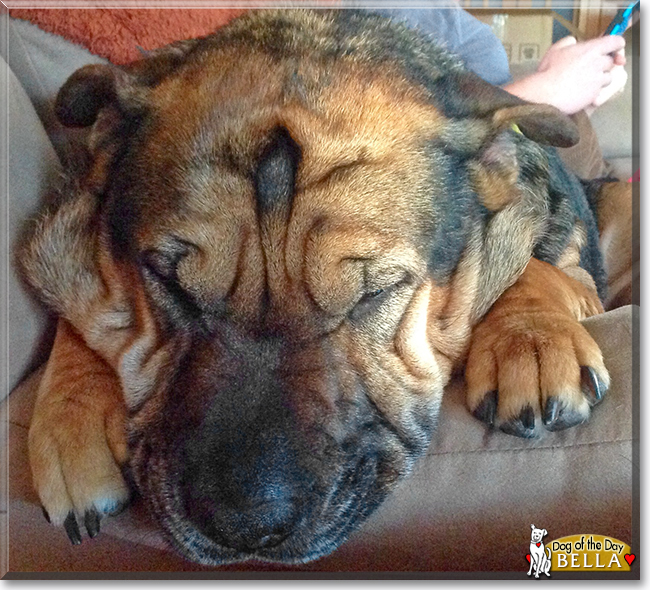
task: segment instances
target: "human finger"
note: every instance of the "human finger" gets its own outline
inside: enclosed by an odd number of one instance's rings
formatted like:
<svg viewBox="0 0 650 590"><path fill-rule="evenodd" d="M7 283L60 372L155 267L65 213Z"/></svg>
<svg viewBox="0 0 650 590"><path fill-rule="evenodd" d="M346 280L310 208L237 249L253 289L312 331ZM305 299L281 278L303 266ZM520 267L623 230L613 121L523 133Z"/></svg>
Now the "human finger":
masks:
<svg viewBox="0 0 650 590"><path fill-rule="evenodd" d="M621 92L624 88L626 84L628 76L624 68L620 67L615 67L610 74L611 78L611 82L603 87L592 104L596 107L600 106L612 97Z"/></svg>
<svg viewBox="0 0 650 590"><path fill-rule="evenodd" d="M626 59L625 53L623 49L622 49L615 53L614 53L613 57L615 65L625 66L627 60Z"/></svg>
<svg viewBox="0 0 650 590"><path fill-rule="evenodd" d="M572 36L567 36L554 43L545 53L541 60L537 69L541 72L549 68L551 61L555 59L560 50L564 49L577 44L576 38Z"/></svg>
<svg viewBox="0 0 650 590"><path fill-rule="evenodd" d="M552 45L551 49L559 49L567 47L573 45L577 45L577 39L572 36L564 37Z"/></svg>
<svg viewBox="0 0 650 590"><path fill-rule="evenodd" d="M625 39L619 35L609 35L601 37L585 42L592 48L602 54L610 54L624 49L626 44Z"/></svg>
<svg viewBox="0 0 650 590"><path fill-rule="evenodd" d="M608 86L612 83L613 77L611 71L604 71L600 80L601 82L601 88L604 88Z"/></svg>

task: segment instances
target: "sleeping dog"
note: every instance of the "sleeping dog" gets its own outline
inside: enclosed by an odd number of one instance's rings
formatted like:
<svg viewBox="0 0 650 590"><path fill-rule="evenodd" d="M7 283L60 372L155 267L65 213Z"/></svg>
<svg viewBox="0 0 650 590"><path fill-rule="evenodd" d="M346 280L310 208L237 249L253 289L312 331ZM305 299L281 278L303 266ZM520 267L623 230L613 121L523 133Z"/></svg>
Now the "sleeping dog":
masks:
<svg viewBox="0 0 650 590"><path fill-rule="evenodd" d="M444 387L455 369L466 364L467 408L489 425L523 438L582 424L607 390L610 379L598 347L579 321L601 311L606 282L596 219L583 185L565 170L552 146L570 146L578 140L574 123L552 107L526 103L467 72L459 59L404 25L361 11L254 11L206 38L174 43L127 67L89 65L74 73L59 93L56 113L65 126L90 127L89 165L69 169L64 184L33 225L19 256L26 278L59 318L57 336L41 384L28 441L35 488L53 525L63 525L73 542L81 542L80 519L91 537L99 532L101 517L119 508L130 495L122 473L126 469L156 522L183 556L202 564L215 565L250 559L288 563L311 561L336 549L410 472L430 444Z"/></svg>

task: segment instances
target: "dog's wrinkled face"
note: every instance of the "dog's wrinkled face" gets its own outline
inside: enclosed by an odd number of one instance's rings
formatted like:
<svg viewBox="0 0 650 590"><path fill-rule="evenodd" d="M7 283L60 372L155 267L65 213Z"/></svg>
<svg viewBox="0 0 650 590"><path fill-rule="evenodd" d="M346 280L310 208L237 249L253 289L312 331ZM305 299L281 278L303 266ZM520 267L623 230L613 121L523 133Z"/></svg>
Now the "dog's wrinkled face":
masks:
<svg viewBox="0 0 650 590"><path fill-rule="evenodd" d="M127 70L91 66L74 75L59 94L58 115L66 124L93 126L93 165L32 246L31 276L44 296L118 372L128 409L132 473L145 502L179 550L194 561L213 565L252 558L289 563L304 562L332 551L371 513L429 445L445 383L465 349L473 323L524 268L544 220L543 158L535 144L509 130L514 121L529 135L545 141L570 142L571 125L556 113L542 112L465 74L457 60L402 27L347 11L340 13L278 12L243 18L213 39L178 44Z"/></svg>
<svg viewBox="0 0 650 590"><path fill-rule="evenodd" d="M336 79L313 108L288 95L286 70L253 60L239 62L234 72L212 71L205 65L157 88L149 99L154 108L112 193L114 242L128 250L127 258L138 263L146 307L171 354L167 359L169 374L132 413L133 468L139 487L181 549L202 560L256 558L300 562L330 552L382 499L428 445L448 365L441 366L425 342L430 285L425 279L432 213L422 151L437 124L432 114L383 76L360 81L355 72L333 72ZM354 113L346 99L352 92L357 96ZM268 78L260 81L252 73L266 70ZM397 102L405 106L398 112L389 107Z"/></svg>

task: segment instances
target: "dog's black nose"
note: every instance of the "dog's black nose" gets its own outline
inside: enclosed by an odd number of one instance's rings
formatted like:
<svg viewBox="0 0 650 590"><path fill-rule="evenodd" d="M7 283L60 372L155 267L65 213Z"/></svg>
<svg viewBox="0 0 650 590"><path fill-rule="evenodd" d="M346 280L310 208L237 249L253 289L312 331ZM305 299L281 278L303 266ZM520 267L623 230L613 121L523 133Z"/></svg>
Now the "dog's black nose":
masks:
<svg viewBox="0 0 650 590"><path fill-rule="evenodd" d="M209 536L221 544L245 552L252 552L259 549L269 548L279 545L290 535L297 521L298 512L296 503L289 490L276 490L268 495L276 495L274 498L251 505L243 498L239 498L240 504L233 506L219 505L212 515L212 520L207 529Z"/></svg>
<svg viewBox="0 0 650 590"><path fill-rule="evenodd" d="M290 441L280 432L263 432L247 429L247 435L237 436L224 441L221 436L215 436L213 440L203 441L203 448L193 448L188 455L183 482L186 510L190 521L207 536L220 544L245 552L277 546L289 536L301 517L301 499L304 495L306 483Z"/></svg>

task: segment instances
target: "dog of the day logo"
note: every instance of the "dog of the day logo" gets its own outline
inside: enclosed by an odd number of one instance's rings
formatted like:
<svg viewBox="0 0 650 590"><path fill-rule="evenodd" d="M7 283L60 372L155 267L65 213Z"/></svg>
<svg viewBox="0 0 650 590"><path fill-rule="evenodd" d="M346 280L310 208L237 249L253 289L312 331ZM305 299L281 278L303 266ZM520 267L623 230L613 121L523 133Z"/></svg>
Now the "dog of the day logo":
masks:
<svg viewBox="0 0 650 590"><path fill-rule="evenodd" d="M551 577L549 571L552 565L551 558L551 550L545 546L543 542L543 537L547 534L547 530L536 528L534 524L531 524L531 532L530 551L527 557L530 563L530 567L527 575L530 576L534 574L534 578L539 578L540 573L544 573L547 577Z"/></svg>
<svg viewBox="0 0 650 590"><path fill-rule="evenodd" d="M540 529L531 524L531 536L529 552L526 556L530 565L527 575L539 578L541 573L550 578L552 572L590 571L595 572L622 572L629 571L636 558L629 545L617 539L608 536L592 534L580 534L563 537L552 541L543 542L543 537L547 535L546 529Z"/></svg>

